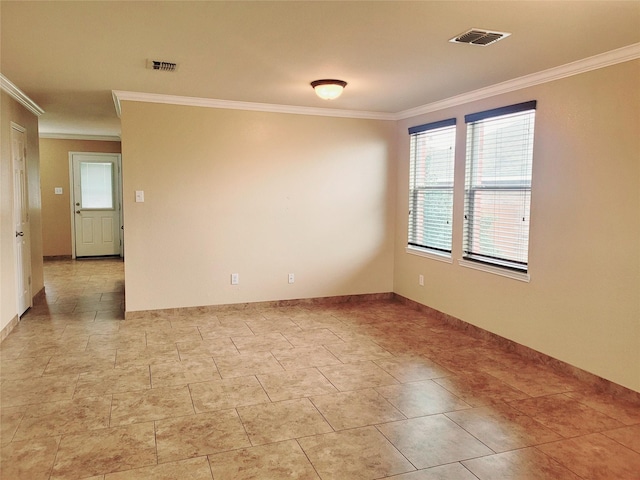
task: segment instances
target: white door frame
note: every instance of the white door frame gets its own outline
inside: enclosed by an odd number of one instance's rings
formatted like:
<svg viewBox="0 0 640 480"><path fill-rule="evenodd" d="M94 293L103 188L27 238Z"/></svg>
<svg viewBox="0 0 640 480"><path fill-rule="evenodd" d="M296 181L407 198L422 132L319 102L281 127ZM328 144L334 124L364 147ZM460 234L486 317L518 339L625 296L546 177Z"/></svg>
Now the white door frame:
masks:
<svg viewBox="0 0 640 480"><path fill-rule="evenodd" d="M33 306L33 298L31 281L32 277L31 262L31 246L30 223L28 175L26 150L27 144L26 139L27 129L14 122L10 122L11 132L11 167L13 187L12 211L13 227L15 227L18 223L22 224L22 218L17 218L16 211L16 201L15 197L17 189L24 190L25 203L22 208L26 208L26 228L21 228L21 232L15 231L14 247L17 249L14 251L16 272L15 273L15 279L17 292L16 303L16 308L18 316L22 316L27 310ZM25 142L23 146L24 164L24 185L19 187L16 184L15 172L16 164L15 157L14 132L19 132L24 135ZM19 235L23 240L24 247L18 248L16 241ZM22 297L26 289L25 299Z"/></svg>
<svg viewBox="0 0 640 480"><path fill-rule="evenodd" d="M119 211L118 219L119 223L118 227L120 239L120 257L124 257L123 211L122 213L122 179L121 154L117 153L95 152L87 152L69 151L69 165L70 207L71 229L72 253L72 259L76 259L76 238L75 234L76 230L76 208L74 202L74 180L73 155L95 156L99 158L101 156L117 157L116 168L116 173L117 179L115 183L117 187L116 200L116 204Z"/></svg>

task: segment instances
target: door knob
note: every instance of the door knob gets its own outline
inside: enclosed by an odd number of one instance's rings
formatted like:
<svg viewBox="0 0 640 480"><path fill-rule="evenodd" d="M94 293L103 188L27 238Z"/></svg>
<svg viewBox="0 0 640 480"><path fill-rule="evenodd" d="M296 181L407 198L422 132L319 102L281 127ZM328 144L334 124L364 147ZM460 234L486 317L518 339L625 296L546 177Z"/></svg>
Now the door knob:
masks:
<svg viewBox="0 0 640 480"><path fill-rule="evenodd" d="M78 202L77 201L75 205L77 206L80 206L80 203Z"/></svg>
<svg viewBox="0 0 640 480"><path fill-rule="evenodd" d="M76 213L79 214L82 212L80 210L76 210Z"/></svg>

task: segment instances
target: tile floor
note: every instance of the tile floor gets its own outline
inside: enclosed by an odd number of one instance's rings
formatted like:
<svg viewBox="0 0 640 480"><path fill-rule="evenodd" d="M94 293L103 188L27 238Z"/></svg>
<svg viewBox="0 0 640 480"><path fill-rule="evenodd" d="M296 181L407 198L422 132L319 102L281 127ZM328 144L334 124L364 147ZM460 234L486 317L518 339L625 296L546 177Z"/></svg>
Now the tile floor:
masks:
<svg viewBox="0 0 640 480"><path fill-rule="evenodd" d="M115 260L45 262L46 300L33 307L1 345L1 479L6 480L72 479L117 480L377 479L414 480L640 479L640 406L601 394L576 380L503 350L487 341L472 338L406 306L392 302L270 308L184 315L159 314L123 321L123 263Z"/></svg>

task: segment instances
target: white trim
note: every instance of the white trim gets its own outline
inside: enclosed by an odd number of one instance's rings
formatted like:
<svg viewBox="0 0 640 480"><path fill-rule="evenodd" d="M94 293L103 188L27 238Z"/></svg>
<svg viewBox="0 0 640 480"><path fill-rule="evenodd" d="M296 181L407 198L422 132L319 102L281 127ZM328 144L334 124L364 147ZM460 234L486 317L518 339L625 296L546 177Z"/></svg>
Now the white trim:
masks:
<svg viewBox="0 0 640 480"><path fill-rule="evenodd" d="M394 114L389 113L333 109L273 104L259 103L179 96L114 90L112 93L117 114L121 117L121 101L131 101L177 105L213 108L280 113L348 118L387 120L394 120Z"/></svg>
<svg viewBox="0 0 640 480"><path fill-rule="evenodd" d="M95 135L75 134L59 133L43 132L39 132L39 138L50 139L75 140L81 140L104 141L113 141L120 142L121 138L115 135L111 136L107 135Z"/></svg>
<svg viewBox="0 0 640 480"><path fill-rule="evenodd" d="M35 115L39 116L45 113L43 109L40 107L21 90L1 73L0 74L0 88L15 100L21 104Z"/></svg>
<svg viewBox="0 0 640 480"><path fill-rule="evenodd" d="M444 252L440 253L433 251L428 250L410 246L405 247L405 252L409 254L427 258L439 261L446 263L452 264L452 259L451 255Z"/></svg>
<svg viewBox="0 0 640 480"><path fill-rule="evenodd" d="M112 95L117 115L121 117L121 101L132 101L202 107L270 112L334 117L385 120L401 120L483 99L537 85L640 58L640 42L570 63L538 72L452 97L439 101L394 113L346 110L246 102L203 98L113 90Z"/></svg>
<svg viewBox="0 0 640 480"><path fill-rule="evenodd" d="M462 259L458 259L458 264L463 267L469 268L489 273L509 278L529 283L530 281L530 274L502 268L489 265L477 262L474 262Z"/></svg>
<svg viewBox="0 0 640 480"><path fill-rule="evenodd" d="M640 42L631 45L556 67L500 83L484 88L458 95L444 100L398 112L394 117L396 121L456 106L502 94L549 82L620 63L640 58Z"/></svg>

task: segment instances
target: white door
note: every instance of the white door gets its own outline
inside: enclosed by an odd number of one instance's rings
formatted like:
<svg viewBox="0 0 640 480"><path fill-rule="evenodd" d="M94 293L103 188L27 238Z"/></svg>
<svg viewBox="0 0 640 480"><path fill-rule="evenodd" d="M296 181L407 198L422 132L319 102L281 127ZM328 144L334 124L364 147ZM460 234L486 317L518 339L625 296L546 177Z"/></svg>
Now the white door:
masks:
<svg viewBox="0 0 640 480"><path fill-rule="evenodd" d="M28 191L26 172L26 130L16 124L12 124L11 135L14 178L14 210L17 282L18 300L18 315L21 316L26 310L32 306L31 283L30 239Z"/></svg>
<svg viewBox="0 0 640 480"><path fill-rule="evenodd" d="M74 221L75 257L121 255L119 175L120 154L88 153L74 153L70 153L73 182L73 213Z"/></svg>

